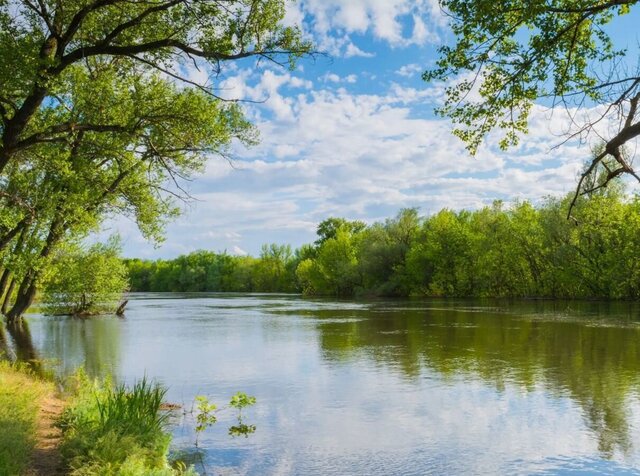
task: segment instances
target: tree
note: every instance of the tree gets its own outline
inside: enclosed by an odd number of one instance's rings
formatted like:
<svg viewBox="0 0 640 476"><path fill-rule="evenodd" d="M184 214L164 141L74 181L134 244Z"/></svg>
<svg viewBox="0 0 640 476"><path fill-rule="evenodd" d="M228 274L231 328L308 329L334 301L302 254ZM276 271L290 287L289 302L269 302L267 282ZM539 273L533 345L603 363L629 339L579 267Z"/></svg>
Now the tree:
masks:
<svg viewBox="0 0 640 476"><path fill-rule="evenodd" d="M336 237L339 229L344 229L342 230L354 234L356 234L362 231L366 228L366 224L362 221L356 220L351 221L343 218L330 217L320 222L317 228L318 239L314 242L317 246L321 246L327 240Z"/></svg>
<svg viewBox="0 0 640 476"><path fill-rule="evenodd" d="M294 282L294 269L292 269L291 264L294 258L290 245L280 245L274 243L267 245L263 245L261 250L260 257L255 265L253 281L257 291L264 292L289 291L293 290L292 286Z"/></svg>
<svg viewBox="0 0 640 476"><path fill-rule="evenodd" d="M257 135L238 104L218 98L214 83L197 83L189 79L189 67L204 68L213 76L223 71L226 63L252 57L292 65L297 57L309 52L309 45L301 40L299 30L280 25L284 14L284 0L156 0L145 2L122 0L0 1L0 131L0 257L10 291L4 294L8 319L18 319L33 301L37 286L57 247L67 240L88 234L108 215L123 214L132 216L145 236L160 241L164 223L178 212L173 200L190 198L181 185L204 167L208 155L226 155L233 140L253 144Z"/></svg>
<svg viewBox="0 0 640 476"><path fill-rule="evenodd" d="M356 254L358 234L353 234L349 225L342 225L335 230L335 235L325 240L318 248L316 258L306 258L298 264L296 275L305 294L344 296L352 296L358 286L362 284L361 276L358 271Z"/></svg>
<svg viewBox="0 0 640 476"><path fill-rule="evenodd" d="M632 165L632 157L623 146L640 135L640 121L637 108L640 100L640 74L637 67L629 62L626 48L616 48L606 28L616 17L627 14L639 0L591 1L559 0L535 0L524 2L513 2L506 0L439 0L448 16L457 42L452 46L441 46L437 67L424 73L423 78L428 81L438 80L446 82L445 103L437 110L441 115L450 117L457 126L454 133L466 143L471 153L475 153L485 136L495 128L505 131L500 144L504 149L517 144L520 135L527 132L529 117L535 100L541 100L553 107L566 107L574 126L569 132L568 139L578 137L584 140L593 134L599 138L598 124L607 122L616 128L608 133L604 146L595 155L582 173L575 197L588 192L595 186L601 186L623 174L629 174L640 180ZM591 107L596 117L581 119L579 112ZM589 177L604 173L604 181L595 181Z"/></svg>
<svg viewBox="0 0 640 476"><path fill-rule="evenodd" d="M419 235L409 253L407 259L407 266L420 292L438 296L471 296L476 292L474 288L475 267L473 262L475 258L472 254L470 232L468 223L470 214L463 212L457 214L450 210L444 209L425 221Z"/></svg>
<svg viewBox="0 0 640 476"><path fill-rule="evenodd" d="M363 280L364 292L378 295L395 296L409 295L412 280L407 271L406 262L407 255L419 230L420 222L417 208L401 209L395 218L387 220L383 223L375 223L362 232L358 245L358 263Z"/></svg>
<svg viewBox="0 0 640 476"><path fill-rule="evenodd" d="M80 245L69 246L56 254L44 282L44 300L46 313L56 315L62 314L79 315L87 315L116 312L129 285L126 265L120 258L120 245L119 240L112 238L107 244L95 244L86 250Z"/></svg>

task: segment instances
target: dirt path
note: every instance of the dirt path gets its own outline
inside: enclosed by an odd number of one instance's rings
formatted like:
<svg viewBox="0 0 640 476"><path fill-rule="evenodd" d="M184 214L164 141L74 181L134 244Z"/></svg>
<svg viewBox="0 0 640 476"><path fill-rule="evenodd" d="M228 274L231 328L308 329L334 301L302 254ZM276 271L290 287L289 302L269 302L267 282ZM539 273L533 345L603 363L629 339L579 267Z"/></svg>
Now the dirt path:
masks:
<svg viewBox="0 0 640 476"><path fill-rule="evenodd" d="M55 427L55 423L61 414L64 408L64 402L52 395L42 398L41 406L38 418L37 433L37 440L29 470L26 476L61 476L65 474L63 463L59 450L59 446L61 442L61 431Z"/></svg>

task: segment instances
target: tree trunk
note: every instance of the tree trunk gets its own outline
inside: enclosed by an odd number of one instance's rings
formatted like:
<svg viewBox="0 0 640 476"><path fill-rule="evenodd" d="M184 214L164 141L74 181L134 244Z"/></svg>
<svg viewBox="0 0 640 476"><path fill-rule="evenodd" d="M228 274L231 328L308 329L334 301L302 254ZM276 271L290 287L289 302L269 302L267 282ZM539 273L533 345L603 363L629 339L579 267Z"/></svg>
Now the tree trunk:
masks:
<svg viewBox="0 0 640 476"><path fill-rule="evenodd" d="M6 337L4 332L4 328L0 325L0 359L9 357L10 353L9 348Z"/></svg>
<svg viewBox="0 0 640 476"><path fill-rule="evenodd" d="M20 285L17 296L12 308L6 315L9 322L15 322L19 321L27 310L32 304L35 298L36 292L36 286L39 276L39 272L31 269L24 277ZM50 226L48 235L44 246L40 254L40 258L47 258L51 253L59 240L64 229L62 225L62 221L58 215L52 222Z"/></svg>
<svg viewBox="0 0 640 476"><path fill-rule="evenodd" d="M36 293L35 277L28 273L23 279L18 291L15 301L12 308L6 315L9 323L14 323L20 320L26 311L33 303Z"/></svg>
<svg viewBox="0 0 640 476"><path fill-rule="evenodd" d="M8 311L11 299L11 296L15 287L15 278L12 278L10 282L9 286L3 300L1 309L0 310L1 313L6 316Z"/></svg>
<svg viewBox="0 0 640 476"><path fill-rule="evenodd" d="M118 307L116 311L116 315L119 317L123 317L125 312L125 309L128 303L128 300L124 300Z"/></svg>
<svg viewBox="0 0 640 476"><path fill-rule="evenodd" d="M0 278L0 300L3 298L6 287L9 280L10 273L9 269L4 269L4 270L1 277Z"/></svg>

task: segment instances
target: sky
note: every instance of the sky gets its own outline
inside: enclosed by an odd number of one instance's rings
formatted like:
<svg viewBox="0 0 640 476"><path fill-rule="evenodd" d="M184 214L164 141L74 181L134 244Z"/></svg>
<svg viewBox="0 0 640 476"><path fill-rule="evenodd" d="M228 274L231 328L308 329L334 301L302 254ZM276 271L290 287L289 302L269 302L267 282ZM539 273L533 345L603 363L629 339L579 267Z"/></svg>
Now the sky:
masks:
<svg viewBox="0 0 640 476"><path fill-rule="evenodd" d="M498 146L499 135L491 134L473 158L453 135L450 121L435 116L433 111L442 99L443 85L424 83L420 73L434 65L438 46L453 40L436 0L302 0L288 7L285 23L302 25L304 32L325 55L301 60L294 72L271 64L230 64L216 80L221 95L231 99L243 99L245 111L260 133L260 145L249 148L234 144L231 162L219 157L210 157L205 173L185 186L196 199L184 207L182 216L167 226L166 238L160 247L146 241L129 218L109 219L99 236L120 233L125 257L171 258L200 249L258 256L262 243L287 243L295 247L314 241L317 224L330 215L373 222L394 216L403 207L418 207L422 215L432 214L445 207L457 210L479 208L497 199L509 201L519 199L540 200L543 196L564 194L575 189L578 172L590 154L588 145L570 143L558 148L567 126L561 114L535 105L528 134L519 146L504 153ZM616 45L638 45L637 23L640 17L632 13L613 28Z"/></svg>

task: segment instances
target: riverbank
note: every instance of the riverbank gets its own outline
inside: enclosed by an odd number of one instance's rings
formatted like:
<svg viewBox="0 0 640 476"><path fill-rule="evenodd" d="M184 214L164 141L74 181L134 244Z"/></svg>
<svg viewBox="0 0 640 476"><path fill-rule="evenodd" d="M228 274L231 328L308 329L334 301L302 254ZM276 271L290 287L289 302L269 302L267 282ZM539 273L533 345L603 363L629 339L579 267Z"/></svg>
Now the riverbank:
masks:
<svg viewBox="0 0 640 476"><path fill-rule="evenodd" d="M24 474L32 476L61 474L62 462L58 448L61 440L60 431L53 425L63 411L63 402L57 396L52 383L39 378L24 368L16 367L6 362L0 362L0 475L19 475Z"/></svg>
<svg viewBox="0 0 640 476"><path fill-rule="evenodd" d="M161 404L165 391L159 386L143 379L130 388L123 386L114 386L108 380L101 384L89 379L80 371L71 379L64 397L58 394L52 382L42 379L26 368L0 361L0 476L90 476L103 474L137 476L172 476L194 474L183 465L176 469L170 467L167 457L171 437L165 430L167 415Z"/></svg>

